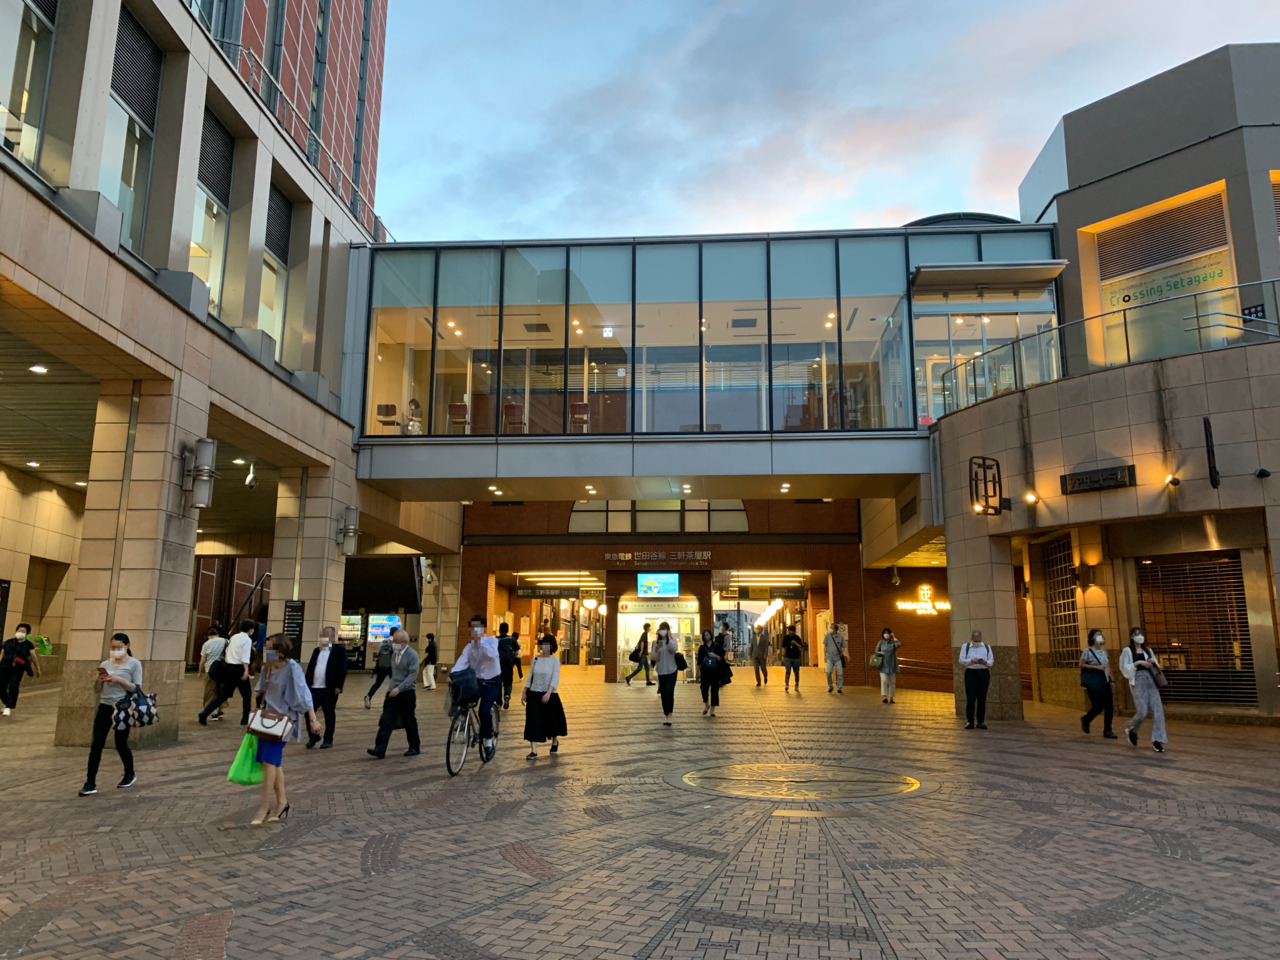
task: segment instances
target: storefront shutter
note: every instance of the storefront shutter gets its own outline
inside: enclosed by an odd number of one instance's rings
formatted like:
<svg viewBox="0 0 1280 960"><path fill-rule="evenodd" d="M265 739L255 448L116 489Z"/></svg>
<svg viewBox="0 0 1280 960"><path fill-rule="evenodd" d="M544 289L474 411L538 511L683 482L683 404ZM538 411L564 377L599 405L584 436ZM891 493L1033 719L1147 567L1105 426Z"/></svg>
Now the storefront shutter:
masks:
<svg viewBox="0 0 1280 960"><path fill-rule="evenodd" d="M1104 282L1165 264L1177 262L1227 246L1228 238L1222 195L1214 195L1099 233L1097 239L1097 248L1100 278Z"/></svg>
<svg viewBox="0 0 1280 960"><path fill-rule="evenodd" d="M55 24L58 7L58 0L29 0L32 6L51 24Z"/></svg>
<svg viewBox="0 0 1280 960"><path fill-rule="evenodd" d="M230 133L207 107L204 112L198 175L198 180L209 193L225 207L230 207L233 162L235 141Z"/></svg>
<svg viewBox="0 0 1280 960"><path fill-rule="evenodd" d="M153 133L155 129L163 53L132 14L122 6L120 12L111 86L112 90L141 123Z"/></svg>
<svg viewBox="0 0 1280 960"><path fill-rule="evenodd" d="M272 184L268 201L266 237L265 242L266 247L284 266L288 267L292 213L292 203Z"/></svg>

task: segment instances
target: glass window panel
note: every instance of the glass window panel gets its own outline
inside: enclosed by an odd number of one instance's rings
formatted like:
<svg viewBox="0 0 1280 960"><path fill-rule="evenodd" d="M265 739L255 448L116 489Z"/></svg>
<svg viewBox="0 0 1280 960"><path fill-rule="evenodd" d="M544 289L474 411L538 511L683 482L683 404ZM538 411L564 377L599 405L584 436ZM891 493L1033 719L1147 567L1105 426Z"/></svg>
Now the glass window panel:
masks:
<svg viewBox="0 0 1280 960"><path fill-rule="evenodd" d="M680 512L637 512L635 532L639 533L662 532L680 532Z"/></svg>
<svg viewBox="0 0 1280 960"><path fill-rule="evenodd" d="M632 518L630 512L614 512L612 511L607 514L608 520L608 533L627 533L631 532L631 522Z"/></svg>
<svg viewBox="0 0 1280 960"><path fill-rule="evenodd" d="M593 511L604 511L607 506L606 501L590 500L588 501L580 501L575 504L573 508L574 512Z"/></svg>
<svg viewBox="0 0 1280 960"><path fill-rule="evenodd" d="M48 82L53 33L38 16L20 0L0 0L0 135L3 147L29 167L35 167Z"/></svg>
<svg viewBox="0 0 1280 960"><path fill-rule="evenodd" d="M208 312L217 317L220 313L220 304L225 263L228 211L197 186L192 235L189 254L189 270L203 281L209 288Z"/></svg>
<svg viewBox="0 0 1280 960"><path fill-rule="evenodd" d="M694 244L643 244L636 247L635 431L642 433L698 432L700 428L700 393L698 333L698 247Z"/></svg>
<svg viewBox="0 0 1280 960"><path fill-rule="evenodd" d="M152 136L128 114L113 96L108 101L103 150L99 176L99 191L122 211L121 243L135 252L140 252L151 163Z"/></svg>
<svg viewBox="0 0 1280 960"><path fill-rule="evenodd" d="M952 234L909 236L910 267L913 271L918 264L966 263L978 261L978 247L976 234L967 233L956 233Z"/></svg>
<svg viewBox="0 0 1280 960"><path fill-rule="evenodd" d="M432 432L436 434L494 434L499 416L497 391L499 250L482 248L440 251L437 317L438 343L433 397Z"/></svg>
<svg viewBox="0 0 1280 960"><path fill-rule="evenodd" d="M368 431L372 434L418 436L424 434L431 370L435 254L432 250L376 251L373 270L369 413Z"/></svg>
<svg viewBox="0 0 1280 960"><path fill-rule="evenodd" d="M635 502L636 510L667 511L677 511L681 509L681 500L643 500Z"/></svg>
<svg viewBox="0 0 1280 960"><path fill-rule="evenodd" d="M630 511L632 507L632 501L628 500L611 500L607 502L609 511Z"/></svg>
<svg viewBox="0 0 1280 960"><path fill-rule="evenodd" d="M1049 232L1039 231L1025 231L1014 233L983 233L982 238L982 261L1011 262L1046 260L1053 259L1052 240Z"/></svg>
<svg viewBox="0 0 1280 960"><path fill-rule="evenodd" d="M712 510L744 510L743 501L736 499L728 499L716 500L714 499L710 501L709 505Z"/></svg>
<svg viewBox="0 0 1280 960"><path fill-rule="evenodd" d="M709 532L708 514L704 511L691 511L684 514L685 532Z"/></svg>
<svg viewBox="0 0 1280 960"><path fill-rule="evenodd" d="M710 532L748 532L747 516L744 512L713 512L709 514L710 520Z"/></svg>
<svg viewBox="0 0 1280 960"><path fill-rule="evenodd" d="M271 253L264 253L257 328L274 339L276 347L276 356L278 360L281 351L288 283L288 271Z"/></svg>
<svg viewBox="0 0 1280 960"><path fill-rule="evenodd" d="M839 244L843 365L840 372L846 429L905 428L911 426L909 361L905 296L907 280L902 236L843 238Z"/></svg>
<svg viewBox="0 0 1280 960"><path fill-rule="evenodd" d="M561 434L564 429L565 403L565 247L529 247L507 249L504 282L501 433Z"/></svg>
<svg viewBox="0 0 1280 960"><path fill-rule="evenodd" d="M839 393L840 389L836 289L836 250L834 240L773 241L770 253L772 304L772 332L771 349L773 430L813 431L840 429Z"/></svg>
<svg viewBox="0 0 1280 960"><path fill-rule="evenodd" d="M569 533L587 533L606 532L606 513L602 511L581 513L576 511L570 516Z"/></svg>
<svg viewBox="0 0 1280 960"><path fill-rule="evenodd" d="M570 248L570 336L568 364L569 404L569 433L625 433L630 430L632 334L632 246L585 246Z"/></svg>
<svg viewBox="0 0 1280 960"><path fill-rule="evenodd" d="M947 315L923 314L917 305L913 319L913 328L915 340L915 369L916 407L919 425L933 424L946 411L943 375L952 365L952 360Z"/></svg>
<svg viewBox="0 0 1280 960"><path fill-rule="evenodd" d="M705 397L704 429L708 432L747 432L769 429L766 405L768 334L765 264L765 242L729 242L703 244L703 346Z"/></svg>

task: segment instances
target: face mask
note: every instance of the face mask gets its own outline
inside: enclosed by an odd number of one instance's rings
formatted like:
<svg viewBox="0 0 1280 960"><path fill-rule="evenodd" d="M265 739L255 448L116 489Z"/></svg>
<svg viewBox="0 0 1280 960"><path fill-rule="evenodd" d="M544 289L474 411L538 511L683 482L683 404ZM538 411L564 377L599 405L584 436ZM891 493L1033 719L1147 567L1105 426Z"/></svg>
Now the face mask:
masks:
<svg viewBox="0 0 1280 960"><path fill-rule="evenodd" d="M18 630L20 631L16 631L15 635L17 639L24 639L27 635L26 631L22 630Z"/></svg>
<svg viewBox="0 0 1280 960"><path fill-rule="evenodd" d="M279 660L279 653L275 650L269 649L264 652L264 660L267 662L273 662Z"/></svg>
<svg viewBox="0 0 1280 960"><path fill-rule="evenodd" d="M473 637L478 637L482 636L483 631L481 627L477 626L473 626L471 631Z"/></svg>
<svg viewBox="0 0 1280 960"><path fill-rule="evenodd" d="M1145 642L1145 638L1143 634L1138 634L1133 637L1135 642L1141 644Z"/></svg>
<svg viewBox="0 0 1280 960"><path fill-rule="evenodd" d="M399 643L393 642L394 649L398 652L402 651L408 644L403 643Z"/></svg>
<svg viewBox="0 0 1280 960"><path fill-rule="evenodd" d="M1104 645L1105 641L1104 637L1101 635L1095 635L1094 641L1093 641L1096 646L1100 646Z"/></svg>
<svg viewBox="0 0 1280 960"><path fill-rule="evenodd" d="M331 642L327 636L319 638L319 647L326 648L330 646Z"/></svg>
<svg viewBox="0 0 1280 960"><path fill-rule="evenodd" d="M665 637L668 635L668 631L664 629L663 629L659 631L659 635Z"/></svg>
<svg viewBox="0 0 1280 960"><path fill-rule="evenodd" d="M112 647L111 653L112 659L123 659L127 654L127 649L123 648L117 649Z"/></svg>

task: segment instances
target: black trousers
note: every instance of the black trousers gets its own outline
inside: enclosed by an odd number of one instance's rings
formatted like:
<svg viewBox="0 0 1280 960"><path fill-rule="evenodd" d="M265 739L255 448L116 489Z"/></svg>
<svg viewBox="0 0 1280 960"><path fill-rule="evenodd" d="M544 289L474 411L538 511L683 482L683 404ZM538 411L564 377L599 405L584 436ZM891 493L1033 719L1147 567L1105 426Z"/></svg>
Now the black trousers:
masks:
<svg viewBox="0 0 1280 960"><path fill-rule="evenodd" d="M669 716L674 712L674 693L679 671L672 671L671 673L658 675L658 681L659 693L664 715Z"/></svg>
<svg viewBox="0 0 1280 960"><path fill-rule="evenodd" d="M242 670L238 670L229 676L218 680L218 692L214 699L209 702L200 713L206 717L213 713L239 691L242 701L242 724L247 724L253 695L251 681L246 678L242 679Z"/></svg>
<svg viewBox="0 0 1280 960"><path fill-rule="evenodd" d="M0 700L6 708L16 708L21 681L25 675L25 669L16 667L0 672Z"/></svg>
<svg viewBox="0 0 1280 960"><path fill-rule="evenodd" d="M704 704L708 703L708 696L710 705L713 708L719 706L719 691L720 685L718 681L718 677L714 679L709 676L710 671L704 668L701 677L700 682L702 697Z"/></svg>
<svg viewBox="0 0 1280 960"><path fill-rule="evenodd" d="M515 664L514 660L501 660L500 673L503 697L504 701L509 699L512 693L514 680Z"/></svg>
<svg viewBox="0 0 1280 960"><path fill-rule="evenodd" d="M1114 713L1114 702L1111 683L1099 688L1085 688L1090 701L1090 708L1083 718L1086 725L1100 714L1104 715L1104 731L1111 732Z"/></svg>
<svg viewBox="0 0 1280 960"><path fill-rule="evenodd" d="M985 715L987 695L990 683L990 672L985 669L966 669L965 674L966 706L966 719L969 724L985 724Z"/></svg>
<svg viewBox="0 0 1280 960"><path fill-rule="evenodd" d="M394 697L387 695L384 700L374 749L381 755L385 754L392 732L398 723L404 728L410 749L417 750L421 747L416 716L416 690L401 691Z"/></svg>
<svg viewBox="0 0 1280 960"><path fill-rule="evenodd" d="M318 712L322 712L324 717L324 727L323 742L332 744L334 731L336 725L335 710L337 699L336 695L330 690L322 688L311 688L311 693L314 709ZM314 743L320 740L320 736L313 733L310 736L310 742Z"/></svg>
<svg viewBox="0 0 1280 960"><path fill-rule="evenodd" d="M384 680L390 677L391 673L391 668L375 668L375 679L366 696L371 697L374 695Z"/></svg>
<svg viewBox="0 0 1280 960"><path fill-rule="evenodd" d="M108 734L113 731L112 719L114 714L114 706L100 704L94 720L92 745L90 751L87 770L86 781L91 784L96 784L96 778ZM123 730L114 730L115 748L123 764L125 779L134 775L133 755L128 745L130 727Z"/></svg>

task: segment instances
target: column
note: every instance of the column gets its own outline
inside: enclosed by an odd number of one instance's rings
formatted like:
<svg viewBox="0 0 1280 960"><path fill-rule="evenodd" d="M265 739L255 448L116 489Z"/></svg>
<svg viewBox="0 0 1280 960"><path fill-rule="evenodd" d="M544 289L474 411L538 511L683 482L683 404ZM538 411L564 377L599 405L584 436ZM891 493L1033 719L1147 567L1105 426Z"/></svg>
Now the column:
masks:
<svg viewBox="0 0 1280 960"><path fill-rule="evenodd" d="M618 570L607 570L605 578L605 601L609 611L606 617L606 626L604 650L604 680L608 683L615 683L619 681L618 646L618 620L620 600L623 594L634 590L636 579L634 571Z"/></svg>
<svg viewBox="0 0 1280 960"><path fill-rule="evenodd" d="M272 157L262 142L255 139L237 140L233 170L232 199L229 217L222 314L220 319L229 326L256 328L260 298L268 197L271 179Z"/></svg>
<svg viewBox="0 0 1280 960"><path fill-rule="evenodd" d="M340 463L331 468L295 467L281 468L277 499L270 600L268 610L268 634L282 631L286 601L299 600L305 604L301 648L293 652L304 663L315 646L320 627L328 625L337 627L342 610L346 558L335 538L338 521L346 507L353 504L354 472Z"/></svg>
<svg viewBox="0 0 1280 960"><path fill-rule="evenodd" d="M209 388L185 373L173 381L106 381L100 387L79 558L79 578L55 734L58 745L88 745L98 698L92 686L98 663L105 658L109 637L117 631L129 634L133 655L143 663L143 690L157 695L158 723L134 732L134 744L177 742L192 590L197 514L182 490L182 452L208 431Z"/></svg>
<svg viewBox="0 0 1280 960"><path fill-rule="evenodd" d="M470 618L477 615L483 618L488 629L491 615L495 607L495 596L496 578L490 567L490 548L479 548L474 550L469 550L462 556L457 623L453 641L454 647L450 650L448 637L436 639L441 648L441 659L451 663L455 661L462 648L470 639Z"/></svg>
<svg viewBox="0 0 1280 960"><path fill-rule="evenodd" d="M957 716L963 717L965 709L964 670L958 663L959 652L975 629L982 631L984 641L993 647L994 657L986 714L988 720L1020 720L1023 714L1011 542L1010 537L979 534L968 539L959 537L965 518L947 518L948 562L947 566L949 599L951 603L951 636Z"/></svg>
<svg viewBox="0 0 1280 960"><path fill-rule="evenodd" d="M435 633L439 654L439 672L447 672L446 666L454 662L453 644L459 622L459 600L461 569L461 557L456 554L440 554L430 556L435 583L430 585L424 583L423 596L423 608L420 620L420 654L425 647L425 634ZM526 645L525 638L521 637L522 647Z"/></svg>
<svg viewBox="0 0 1280 960"><path fill-rule="evenodd" d="M861 569L861 547L856 551L841 552L839 564L833 562L828 574L828 593L832 623L847 623L848 659L843 680L847 686L866 685L871 682L869 660L874 643L868 644L864 610L863 580ZM822 637L816 639L816 658L811 658L811 662L820 664L825 672ZM879 625L872 628L878 632Z"/></svg>
<svg viewBox="0 0 1280 960"><path fill-rule="evenodd" d="M1251 283L1280 277L1280 244L1277 240L1277 225L1270 171L1266 166L1242 171L1226 179L1226 197L1237 283ZM1241 291L1241 307L1265 306L1267 320L1280 320L1274 289L1258 287Z"/></svg>
<svg viewBox="0 0 1280 960"><path fill-rule="evenodd" d="M148 197L142 256L149 263L163 270L189 272L190 247L197 190L196 185L201 145L207 74L192 54L171 52L164 58Z"/></svg>
<svg viewBox="0 0 1280 960"><path fill-rule="evenodd" d="M320 308L324 225L323 214L313 203L294 204L290 246L291 260L288 270L288 292L282 346L282 364L290 370L308 371L316 369L314 361L317 331L317 319Z"/></svg>

